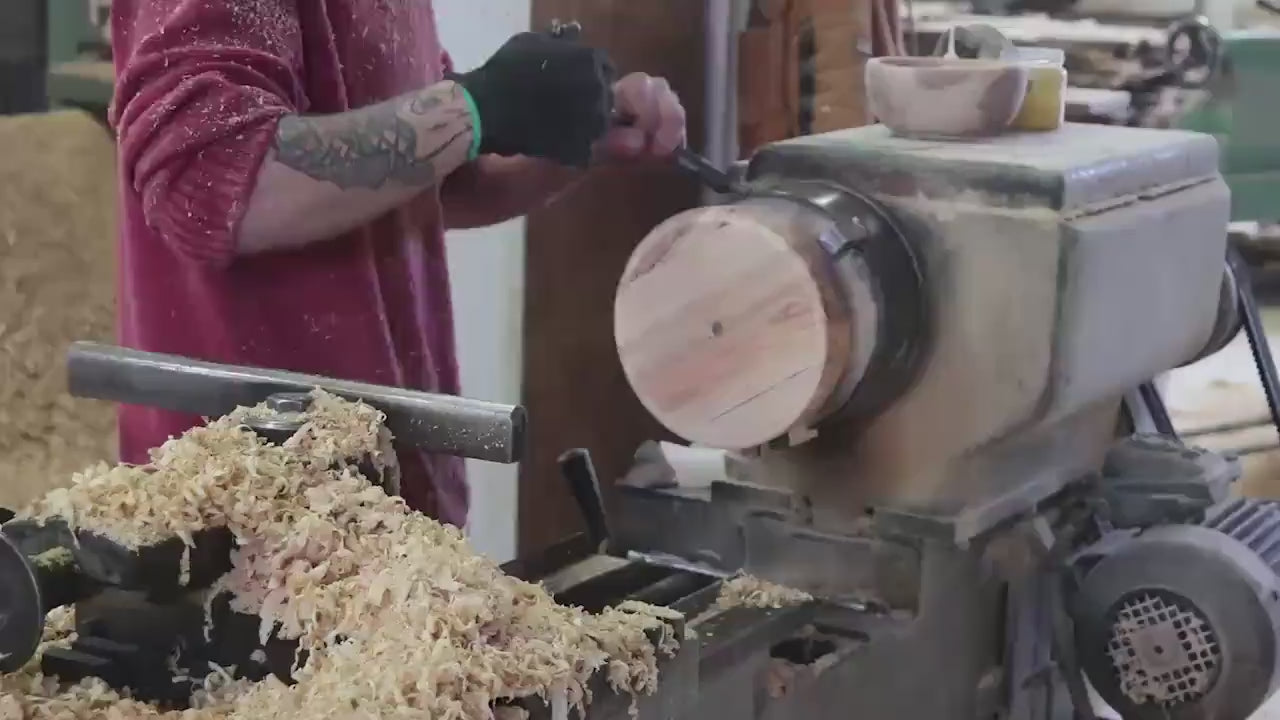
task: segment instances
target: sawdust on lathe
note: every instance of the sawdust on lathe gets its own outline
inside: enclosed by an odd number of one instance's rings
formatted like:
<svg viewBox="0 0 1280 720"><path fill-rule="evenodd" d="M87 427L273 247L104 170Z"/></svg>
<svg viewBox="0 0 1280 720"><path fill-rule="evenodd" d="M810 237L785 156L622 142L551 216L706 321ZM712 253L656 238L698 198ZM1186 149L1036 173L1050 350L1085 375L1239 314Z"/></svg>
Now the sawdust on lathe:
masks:
<svg viewBox="0 0 1280 720"><path fill-rule="evenodd" d="M115 414L111 404L71 398L65 391L65 352L75 339L108 340L113 336L116 262L115 179L114 144L107 130L85 113L68 112L0 117L0 415L0 507L19 507L90 463L114 458Z"/></svg>
<svg viewBox="0 0 1280 720"><path fill-rule="evenodd" d="M737 608L776 609L804 604L815 599L808 593L774 583L746 574L740 574L723 582L715 605L722 610Z"/></svg>
<svg viewBox="0 0 1280 720"><path fill-rule="evenodd" d="M271 412L264 406L238 409L208 428L194 430L151 452L152 463L140 466L99 464L73 475L70 486L52 490L19 513L20 518L58 518L74 529L87 528L126 547L135 548L159 542L176 535L188 540L198 531L214 527L267 525L272 519L241 514L265 509L255 504L243 506L236 496L251 485L254 493L270 494L282 475L300 480L315 468L325 470L339 466L353 458L368 458L378 467L389 452L389 433L382 423L381 413L368 405L347 402L321 390L313 392L311 409L301 415L305 425L281 447L257 442L253 432L240 424L251 415L256 419ZM358 483L344 475L335 486L317 492L336 491ZM242 478L229 477L239 470L245 472Z"/></svg>
<svg viewBox="0 0 1280 720"><path fill-rule="evenodd" d="M260 683L239 682L226 673L213 674L197 709L174 714L121 698L96 680L68 687L42 676L34 660L23 672L0 676L0 695L19 719L167 717L175 720L256 719L438 718L444 720L489 720L495 703L533 696L566 700L570 707L589 703L587 680L599 670L618 691L642 695L656 690L658 657L677 649L670 611L632 602L594 615L555 603L543 588L505 575L496 563L473 552L460 531L414 512L357 473L350 458L334 458L332 453L377 453L380 432L366 421L382 416L366 406L317 395L323 414L299 432L308 442L271 446L241 425L237 413L192 430L158 449L147 466L78 475L69 490L55 491L30 509L29 516L61 519L78 528L135 540L173 534L190 538L199 528L228 527L237 540L232 569L214 588L232 592L232 608L262 617L261 631L296 638L308 654L291 687L271 677ZM655 632L663 639L656 645L647 634Z"/></svg>

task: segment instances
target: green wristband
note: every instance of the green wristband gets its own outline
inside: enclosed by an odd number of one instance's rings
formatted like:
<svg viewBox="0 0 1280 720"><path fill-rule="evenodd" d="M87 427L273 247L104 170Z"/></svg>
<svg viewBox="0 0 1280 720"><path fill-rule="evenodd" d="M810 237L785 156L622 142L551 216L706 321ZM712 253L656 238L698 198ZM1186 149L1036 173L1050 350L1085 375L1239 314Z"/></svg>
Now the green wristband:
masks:
<svg viewBox="0 0 1280 720"><path fill-rule="evenodd" d="M482 138L482 131L481 120L477 106L470 92L463 86L459 83L459 88L461 89L472 120L472 127L473 135L468 157L469 161L474 160L478 157Z"/></svg>

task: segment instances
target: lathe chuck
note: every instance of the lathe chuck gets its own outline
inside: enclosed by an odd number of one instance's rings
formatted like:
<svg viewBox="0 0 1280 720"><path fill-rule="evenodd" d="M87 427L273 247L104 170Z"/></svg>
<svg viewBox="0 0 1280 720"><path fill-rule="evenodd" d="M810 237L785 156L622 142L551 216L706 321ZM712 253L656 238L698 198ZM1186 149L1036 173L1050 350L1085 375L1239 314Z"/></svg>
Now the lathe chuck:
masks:
<svg viewBox="0 0 1280 720"><path fill-rule="evenodd" d="M33 569L22 552L0 531L0 673L14 672L22 668L35 652L41 639L44 623L44 612L40 589Z"/></svg>
<svg viewBox="0 0 1280 720"><path fill-rule="evenodd" d="M695 443L726 449L748 449L785 436L802 436L829 418L852 414L871 416L904 385L914 358L912 340L921 330L920 276L908 246L885 216L868 201L834 186L810 181L766 188L733 204L688 210L656 227L631 255L615 299L615 338L621 363L634 392L647 409L671 431Z"/></svg>

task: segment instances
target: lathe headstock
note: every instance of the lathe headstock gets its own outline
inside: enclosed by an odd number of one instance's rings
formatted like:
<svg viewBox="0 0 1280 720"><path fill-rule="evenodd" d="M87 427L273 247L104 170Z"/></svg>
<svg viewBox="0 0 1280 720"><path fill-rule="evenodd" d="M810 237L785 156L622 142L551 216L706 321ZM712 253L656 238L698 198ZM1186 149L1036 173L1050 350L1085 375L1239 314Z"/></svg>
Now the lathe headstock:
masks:
<svg viewBox="0 0 1280 720"><path fill-rule="evenodd" d="M896 138L879 126L786 141L764 148L750 161L747 196L728 204L688 211L659 226L636 249L621 282L616 302L617 342L623 366L640 400L668 428L695 443L754 453L760 457L760 483L795 490L810 499L819 525L840 527L876 507L953 517L1019 493L1027 502L1053 494L1077 476L1096 470L1114 438L1122 397L1140 384L1201 354L1214 326L1223 279L1229 199L1217 169L1217 150L1212 138L1188 133L1071 124L1056 133L1014 135L971 142L935 142Z"/></svg>
<svg viewBox="0 0 1280 720"><path fill-rule="evenodd" d="M814 695L757 701L756 717L967 718L992 714L1027 720L1093 717L1084 677L1123 718L1246 717L1276 685L1280 575L1275 503L1225 499L1239 468L1234 459L1184 446L1171 431L1151 378L1218 350L1253 316L1250 289L1228 257L1226 233L1230 204L1212 137L1188 133L1069 124L1058 131L955 142L903 139L874 126L791 140L762 148L751 158L742 194L723 205L690 210L657 227L636 249L620 282L614 309L620 362L637 396L661 423L694 443L736 451L735 476L694 485L623 486L614 544L653 555L691 559L722 572L739 568L847 607L863 603L860 616L818 621L817 637L834 640L865 632L868 641L856 656L833 651ZM1250 327L1264 377L1274 377L1264 339Z"/></svg>

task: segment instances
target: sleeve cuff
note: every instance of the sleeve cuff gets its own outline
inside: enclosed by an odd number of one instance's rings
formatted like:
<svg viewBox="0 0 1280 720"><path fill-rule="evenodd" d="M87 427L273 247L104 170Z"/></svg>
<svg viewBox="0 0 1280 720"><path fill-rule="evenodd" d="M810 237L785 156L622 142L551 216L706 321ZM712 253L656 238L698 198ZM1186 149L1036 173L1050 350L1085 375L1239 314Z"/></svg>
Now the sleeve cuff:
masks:
<svg viewBox="0 0 1280 720"><path fill-rule="evenodd" d="M177 170L166 183L162 181L150 183L146 205L148 222L164 240L185 256L195 261L220 267L228 266L237 254L236 239L259 176L259 171L274 143L275 129L284 110L280 109L267 118L196 152L184 168Z"/></svg>

